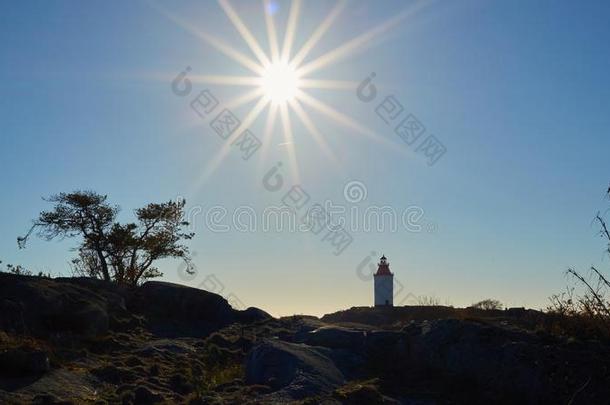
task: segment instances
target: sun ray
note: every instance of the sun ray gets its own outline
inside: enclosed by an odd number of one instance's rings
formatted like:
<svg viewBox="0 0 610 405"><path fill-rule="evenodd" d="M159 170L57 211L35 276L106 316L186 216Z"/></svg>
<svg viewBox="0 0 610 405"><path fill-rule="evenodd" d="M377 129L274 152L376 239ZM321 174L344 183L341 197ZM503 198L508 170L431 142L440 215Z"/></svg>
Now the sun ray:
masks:
<svg viewBox="0 0 610 405"><path fill-rule="evenodd" d="M203 40L225 55L229 57L248 69L259 75L264 72L264 68L254 60L233 48L217 38L200 30L191 24L179 17L163 8L159 5L154 3L149 4L156 10L177 25L198 38Z"/></svg>
<svg viewBox="0 0 610 405"><path fill-rule="evenodd" d="M303 109L298 100L295 100L291 102L290 101L290 105L305 127L313 137L315 141L325 154L334 164L338 165L339 162L337 157L332 150L326 141L325 137L319 130L313 122L310 117L308 113Z"/></svg>
<svg viewBox="0 0 610 405"><path fill-rule="evenodd" d="M340 0L335 6L318 27L307 41L301 48L290 62L290 64L294 67L300 66L303 61L331 26L344 9L346 4L346 0Z"/></svg>
<svg viewBox="0 0 610 405"><path fill-rule="evenodd" d="M288 19L281 56L281 60L286 63L289 61L290 55L294 41L295 34L297 25L299 19L301 4L301 0L293 0L291 4L290 13Z"/></svg>
<svg viewBox="0 0 610 405"><path fill-rule="evenodd" d="M261 86L261 78L256 76L238 76L216 75L193 75L192 78L193 82L202 83L225 85L230 86Z"/></svg>
<svg viewBox="0 0 610 405"><path fill-rule="evenodd" d="M287 103L283 103L279 105L280 109L280 116L282 124L284 135L284 139L286 143L286 148L288 152L288 156L293 179L294 184L300 184L300 176L298 167L298 163L296 155L296 151L294 145L294 140L291 123L290 117L287 106Z"/></svg>
<svg viewBox="0 0 610 405"><path fill-rule="evenodd" d="M269 59L262 49L258 42L243 22L237 13L227 0L218 0L218 2L231 22L263 66L268 66L270 63Z"/></svg>
<svg viewBox="0 0 610 405"><path fill-rule="evenodd" d="M299 79L298 84L299 89L300 88L329 89L342 90L347 90L352 91L358 88L359 82L351 81L330 80L316 79Z"/></svg>
<svg viewBox="0 0 610 405"><path fill-rule="evenodd" d="M379 135L370 129L360 124L348 116L340 112L300 89L297 94L297 99L308 105L312 108L335 121L335 122L355 131L360 134L374 140L379 143L388 146L395 147L395 143L391 142L385 137Z"/></svg>
<svg viewBox="0 0 610 405"><path fill-rule="evenodd" d="M270 49L271 55L271 59L272 63L279 61L279 47L276 29L274 21L273 15L270 11L270 0L264 0L264 5L263 10L264 12Z"/></svg>
<svg viewBox="0 0 610 405"><path fill-rule="evenodd" d="M279 105L273 103L269 103L269 109L266 120L262 140L261 155L258 164L258 173L262 172L263 168L262 164L263 165L267 163L267 157L269 150L269 146L271 142L277 116Z"/></svg>
<svg viewBox="0 0 610 405"><path fill-rule="evenodd" d="M264 95L264 90L260 88L256 88L251 90L232 99L224 103L224 107L230 110L240 107Z"/></svg>
<svg viewBox="0 0 610 405"><path fill-rule="evenodd" d="M206 182L226 159L240 135L255 122L268 106L257 169L262 169L262 164L266 164L275 132L281 129L284 141L279 145L286 147L287 159L293 182L300 183L300 177L293 123L294 115L298 116L298 123L328 159L341 170L340 161L330 146L328 137L320 131L313 114L319 114L347 129L350 134L361 135L402 154L405 148L397 147L398 142L394 138L384 137L304 90L309 89L354 91L360 83L352 81L309 78L311 74L369 46L420 8L421 3L404 10L399 14L317 57L309 58L312 52L340 16L347 4L347 0L339 0L291 59L302 5L302 0L292 0L283 38L278 35L276 20L270 6L272 0L262 0L268 45L258 41L228 0L216 0L250 50L244 53L169 13L161 11L170 19L255 74L255 76L241 75L190 75L192 83L208 83L226 86L242 86L251 88L223 104L225 108L234 109L248 104L250 108L243 121L206 164L197 187Z"/></svg>
<svg viewBox="0 0 610 405"><path fill-rule="evenodd" d="M239 63L243 66L260 75L264 72L264 67L242 53L227 45L223 42L217 38L205 33L201 32L200 35L201 38L227 56L233 59Z"/></svg>
<svg viewBox="0 0 610 405"><path fill-rule="evenodd" d="M199 186L206 182L228 155L233 146L232 144L242 133L245 130L256 120L264 108L269 102L265 97L262 97L253 108L249 112L241 123L239 127L233 132L229 138L225 140L223 146L214 157L206 166L198 183Z"/></svg>
<svg viewBox="0 0 610 405"><path fill-rule="evenodd" d="M207 34L203 32L200 32L200 37L209 44L240 64L244 67L249 69L255 73L262 74L265 70L263 67L242 53L236 50L223 42L219 39L211 35Z"/></svg>
<svg viewBox="0 0 610 405"><path fill-rule="evenodd" d="M415 6L405 10L381 24L358 36L338 47L330 51L310 62L298 68L297 71L299 75L303 75L310 74L322 68L327 65L335 62L355 51L363 47L377 37L385 33L392 28L417 11L424 6L424 2L420 2Z"/></svg>

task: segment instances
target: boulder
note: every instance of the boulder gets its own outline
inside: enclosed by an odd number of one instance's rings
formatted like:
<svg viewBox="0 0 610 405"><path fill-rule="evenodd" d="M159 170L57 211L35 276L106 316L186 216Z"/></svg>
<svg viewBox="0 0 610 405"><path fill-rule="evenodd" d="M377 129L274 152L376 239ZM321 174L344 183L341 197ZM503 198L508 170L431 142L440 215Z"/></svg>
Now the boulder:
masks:
<svg viewBox="0 0 610 405"><path fill-rule="evenodd" d="M347 405L358 405L362 404L373 405L377 404L398 405L405 402L400 402L384 395L380 393L379 388L374 381L366 381L361 383L359 382L351 383L339 388L333 393L333 397L342 404ZM417 405L429 405L428 403L422 402Z"/></svg>
<svg viewBox="0 0 610 405"><path fill-rule="evenodd" d="M245 310L236 312L236 319L238 322L248 324L266 320L272 318L272 316L266 312L258 308L250 307Z"/></svg>
<svg viewBox="0 0 610 405"><path fill-rule="evenodd" d="M109 316L108 311L111 306L104 296L74 283L65 282L38 277L22 276L7 274L0 274L0 295L3 299L0 305L4 315L0 318L0 329L11 332L25 333L41 337L46 337L60 333L69 333L86 337L95 337L105 334L109 327Z"/></svg>
<svg viewBox="0 0 610 405"><path fill-rule="evenodd" d="M333 349L345 349L353 351L360 351L365 343L365 332L336 326L324 326L308 333L305 342L306 344L316 346L321 346Z"/></svg>
<svg viewBox="0 0 610 405"><path fill-rule="evenodd" d="M12 348L0 352L0 375L11 377L19 377L42 374L50 370L50 364L48 354L42 350L19 348Z"/></svg>
<svg viewBox="0 0 610 405"><path fill-rule="evenodd" d="M153 392L144 386L139 386L134 393L135 397L134 404L145 405L154 404L162 402L165 402L165 398L161 395L157 393Z"/></svg>
<svg viewBox="0 0 610 405"><path fill-rule="evenodd" d="M73 402L59 399L55 396L51 394L39 394L34 397L32 401L32 405L73 405Z"/></svg>
<svg viewBox="0 0 610 405"><path fill-rule="evenodd" d="M195 388L182 373L172 374L168 380L169 386L172 390L181 394L185 395L194 391Z"/></svg>
<svg viewBox="0 0 610 405"><path fill-rule="evenodd" d="M328 325L318 319L318 318L310 316L295 316L291 317L283 318L283 319L291 321L289 322L296 327L296 329L290 341L297 343L302 343L306 342L309 337L310 332L322 327Z"/></svg>
<svg viewBox="0 0 610 405"><path fill-rule="evenodd" d="M118 367L112 363L108 365L104 365L90 370L90 373L99 380L106 383L112 384L131 383L135 382L137 378L137 374L133 368Z"/></svg>
<svg viewBox="0 0 610 405"><path fill-rule="evenodd" d="M57 339L74 336L88 339L104 337L110 330L126 332L139 327L146 327L157 335L165 337L203 337L234 322L249 323L270 319L270 314L256 308L249 308L243 311L234 310L222 296L210 292L173 283L150 281L137 288L122 286L92 278L48 278L0 273L0 326L0 331Z"/></svg>
<svg viewBox="0 0 610 405"><path fill-rule="evenodd" d="M182 336L206 336L215 331L236 321L236 312L223 297L217 294L191 287L166 282L150 281L145 283L137 290L129 304L130 309L142 314L147 318L149 328L159 336L173 337Z"/></svg>
<svg viewBox="0 0 610 405"><path fill-rule="evenodd" d="M276 398L286 398L299 399L330 392L345 382L344 376L330 359L330 350L323 348L291 343L278 340L271 339L264 341L253 348L248 354L246 364L246 383L270 386L275 391L282 391L274 393Z"/></svg>
<svg viewBox="0 0 610 405"><path fill-rule="evenodd" d="M397 331L389 331L377 330L367 332L364 354L369 366L376 367L390 373L408 368L409 360L408 356L409 352L409 340L406 333Z"/></svg>
<svg viewBox="0 0 610 405"><path fill-rule="evenodd" d="M435 370L450 376L457 376L478 385L482 392L488 391L509 396L525 403L539 403L548 397L548 387L544 383L544 372L540 366L542 362L541 355L543 350L532 342L530 337L525 333L517 334L496 327L475 322L448 319L421 323L419 327L409 326L408 331L410 335L409 355L410 363L415 367Z"/></svg>

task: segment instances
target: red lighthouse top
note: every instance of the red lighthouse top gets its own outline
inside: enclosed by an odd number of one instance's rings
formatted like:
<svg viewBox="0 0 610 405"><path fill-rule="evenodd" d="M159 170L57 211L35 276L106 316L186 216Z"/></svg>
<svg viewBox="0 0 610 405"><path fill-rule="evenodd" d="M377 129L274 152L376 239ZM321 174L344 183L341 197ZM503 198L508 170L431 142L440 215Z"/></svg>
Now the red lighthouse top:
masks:
<svg viewBox="0 0 610 405"><path fill-rule="evenodd" d="M376 273L373 275L378 276L389 276L393 275L390 271L389 266L389 262L388 264L387 259L384 255L380 258L380 262L378 265L378 269Z"/></svg>

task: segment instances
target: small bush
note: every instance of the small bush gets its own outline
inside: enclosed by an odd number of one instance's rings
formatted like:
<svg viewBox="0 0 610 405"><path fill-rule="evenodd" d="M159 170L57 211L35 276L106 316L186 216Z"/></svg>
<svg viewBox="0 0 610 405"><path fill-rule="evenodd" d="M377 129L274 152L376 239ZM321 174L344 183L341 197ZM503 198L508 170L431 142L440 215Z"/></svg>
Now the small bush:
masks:
<svg viewBox="0 0 610 405"><path fill-rule="evenodd" d="M436 297L432 296L427 296L423 295L417 297L417 305L424 306L438 306L440 305L440 301L441 300Z"/></svg>
<svg viewBox="0 0 610 405"><path fill-rule="evenodd" d="M4 272L12 274L19 275L32 276L33 274L31 271L20 265L6 264ZM1 265L2 261L0 261Z"/></svg>
<svg viewBox="0 0 610 405"><path fill-rule="evenodd" d="M486 299L473 304L468 308L471 308L483 310L502 310L503 306L499 300L491 299Z"/></svg>

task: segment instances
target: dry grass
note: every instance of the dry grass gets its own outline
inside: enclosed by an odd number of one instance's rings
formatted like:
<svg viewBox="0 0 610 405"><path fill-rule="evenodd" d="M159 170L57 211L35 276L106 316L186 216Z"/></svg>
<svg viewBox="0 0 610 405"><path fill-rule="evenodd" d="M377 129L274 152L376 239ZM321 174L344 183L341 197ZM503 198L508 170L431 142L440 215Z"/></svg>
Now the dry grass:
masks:
<svg viewBox="0 0 610 405"><path fill-rule="evenodd" d="M580 337L610 340L610 282L603 272L592 266L588 274L569 268L566 274L575 285L569 286L564 293L554 295L550 298L551 304L548 309L550 324L549 328L554 332ZM610 231L605 219L598 213L595 219L599 226L599 235L606 241L606 252L610 258ZM607 194L610 196L610 187Z"/></svg>
<svg viewBox="0 0 610 405"><path fill-rule="evenodd" d="M40 340L30 336L22 335L9 334L0 330L0 350L20 348L23 349L40 350L50 352L51 348L47 342Z"/></svg>

